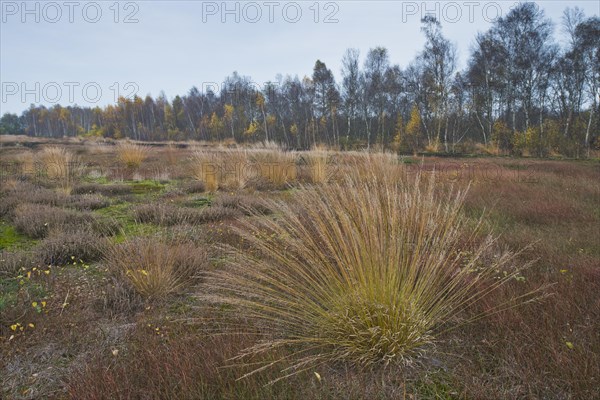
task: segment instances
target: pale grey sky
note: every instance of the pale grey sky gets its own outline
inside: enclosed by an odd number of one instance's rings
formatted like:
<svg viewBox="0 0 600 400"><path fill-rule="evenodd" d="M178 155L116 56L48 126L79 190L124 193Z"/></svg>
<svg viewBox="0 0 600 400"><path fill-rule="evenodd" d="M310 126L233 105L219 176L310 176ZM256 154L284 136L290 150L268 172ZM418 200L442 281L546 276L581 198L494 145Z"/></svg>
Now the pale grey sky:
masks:
<svg viewBox="0 0 600 400"><path fill-rule="evenodd" d="M259 85L274 79L278 73L302 76L311 74L315 61L320 58L339 79L342 54L349 47L359 48L363 58L370 47L383 46L389 50L390 61L404 68L422 48L424 39L420 31L420 20L424 13L432 13L441 20L444 34L457 45L461 69L465 64L476 32L487 30L497 15L504 15L515 5L516 1L452 1L448 2L398 1L243 1L239 2L205 1L62 1L1 1L0 40L0 81L2 85L0 112L21 112L31 104L101 106L114 102L117 95L157 96L162 89L169 98L187 93L191 87L221 82L234 71L250 78ZM555 23L555 36L559 38L561 14L567 6L583 8L587 16L600 15L600 2L594 1L540 1L536 2Z"/></svg>

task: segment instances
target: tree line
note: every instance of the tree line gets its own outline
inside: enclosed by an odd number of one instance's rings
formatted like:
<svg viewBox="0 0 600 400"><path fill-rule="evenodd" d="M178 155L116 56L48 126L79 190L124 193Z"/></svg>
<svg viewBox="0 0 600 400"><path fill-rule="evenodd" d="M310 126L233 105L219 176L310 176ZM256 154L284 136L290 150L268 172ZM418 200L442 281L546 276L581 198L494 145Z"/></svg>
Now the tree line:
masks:
<svg viewBox="0 0 600 400"><path fill-rule="evenodd" d="M185 95L169 99L162 93L157 97L119 98L116 104L103 107L56 106L50 107L32 105L19 116L7 113L0 120L0 133L55 137L81 135L142 140L275 141L292 148L304 149L320 144L348 148L387 148L406 153L429 152L466 153L479 147L509 154L584 156L600 146L600 17L586 17L579 8L566 8L560 26L564 44L560 46L553 36L554 24L535 3L521 3L505 16L497 19L487 32L477 34L465 70L457 69L457 48L443 35L441 23L432 16L423 18L421 30L427 40L423 50L406 68L390 64L388 49L381 47L370 48L362 64L359 50L349 48L342 58L341 80L337 83L331 70L318 59L311 74L302 78L278 75L277 79L259 87L248 77L234 73L226 78L218 93L208 88L204 93L194 87Z"/></svg>

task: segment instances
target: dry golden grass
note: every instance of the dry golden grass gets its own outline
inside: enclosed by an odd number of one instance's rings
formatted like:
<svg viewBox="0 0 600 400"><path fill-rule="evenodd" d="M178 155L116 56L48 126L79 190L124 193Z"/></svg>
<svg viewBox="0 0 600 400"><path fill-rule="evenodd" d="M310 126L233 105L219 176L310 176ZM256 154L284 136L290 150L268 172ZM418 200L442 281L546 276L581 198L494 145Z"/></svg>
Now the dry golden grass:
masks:
<svg viewBox="0 0 600 400"><path fill-rule="evenodd" d="M235 190L244 188L251 177L251 172L248 168L248 154L246 150L242 149L221 149L215 153L214 151L200 150L195 151L192 157L193 163L193 177L204 183L208 192L213 192L220 188L228 190Z"/></svg>
<svg viewBox="0 0 600 400"><path fill-rule="evenodd" d="M265 149L257 149L250 152L250 159L254 167L259 171L261 176L268 181L278 187L282 187L296 180L297 176L296 162L297 158L296 153L284 151L279 148L267 148Z"/></svg>
<svg viewBox="0 0 600 400"><path fill-rule="evenodd" d="M159 299L187 288L196 281L207 265L206 252L190 243L173 244L159 238L151 237L147 238L135 238L111 247L105 254L105 261L113 273L131 284L140 295L153 299Z"/></svg>
<svg viewBox="0 0 600 400"><path fill-rule="evenodd" d="M481 260L492 249L495 239L489 236L477 245L464 245L468 221L461 212L465 192L456 192L444 198L436 194L434 179L424 183L419 176L410 184L389 179L395 172L382 174L381 168L389 164L389 158L377 156L359 173L346 175L340 182L301 190L291 203L272 201L267 204L279 219L255 218L242 221L238 233L255 251L230 249L234 254L227 270L211 274L209 287L216 288L220 301L233 305L236 311L257 322L265 335L263 341L245 350L240 356L241 360L280 348L293 347L292 366L281 371L284 377L327 363L341 361L367 366L408 363L435 342L438 334L456 326L460 311L501 286L519 272L506 266L514 257L509 253L500 254L486 265ZM251 373L278 364L277 359ZM506 276L495 277L497 270L508 271ZM469 225L472 235L478 231Z"/></svg>
<svg viewBox="0 0 600 400"><path fill-rule="evenodd" d="M219 189L228 190L238 190L246 188L262 179L277 187L283 187L297 179L296 160L296 153L283 151L279 148L261 148L248 149L231 149L221 148L216 151L202 150L195 151L192 157L193 165L193 177L204 183L208 191L213 192Z"/></svg>
<svg viewBox="0 0 600 400"><path fill-rule="evenodd" d="M306 153L305 158L310 170L310 176L311 182L317 184L326 183L329 179L328 160L330 156L330 152L326 150L313 150Z"/></svg>
<svg viewBox="0 0 600 400"><path fill-rule="evenodd" d="M45 177L52 181L56 181L61 189L66 193L70 193L75 183L84 170L84 164L75 155L63 147L55 146L46 147L38 154L43 170Z"/></svg>
<svg viewBox="0 0 600 400"><path fill-rule="evenodd" d="M129 168L138 168L147 157L148 155L148 150L146 146L141 145L130 142L119 142L117 145L117 157L120 162L124 165Z"/></svg>

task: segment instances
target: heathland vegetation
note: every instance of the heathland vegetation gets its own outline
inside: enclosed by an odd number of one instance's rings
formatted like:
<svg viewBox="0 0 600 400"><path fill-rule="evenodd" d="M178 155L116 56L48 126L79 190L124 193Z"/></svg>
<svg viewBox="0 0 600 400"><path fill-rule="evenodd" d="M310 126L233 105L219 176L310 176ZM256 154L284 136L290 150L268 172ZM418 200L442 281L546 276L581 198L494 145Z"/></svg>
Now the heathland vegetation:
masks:
<svg viewBox="0 0 600 400"><path fill-rule="evenodd" d="M501 158L417 158L388 152L338 151L323 147L306 151L288 151L273 143L226 147L197 142L144 143L103 139L33 139L2 136L0 155L3 161L0 190L0 388L3 398L26 399L49 398L304 399L425 398L596 398L600 378L599 305L600 274L598 162L589 160L571 161Z"/></svg>

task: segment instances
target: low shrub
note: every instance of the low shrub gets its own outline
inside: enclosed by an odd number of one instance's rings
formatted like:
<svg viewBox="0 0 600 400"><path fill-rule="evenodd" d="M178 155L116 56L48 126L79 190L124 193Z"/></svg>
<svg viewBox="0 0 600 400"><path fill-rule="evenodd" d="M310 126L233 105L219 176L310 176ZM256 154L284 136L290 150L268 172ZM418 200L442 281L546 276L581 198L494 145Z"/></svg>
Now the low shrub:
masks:
<svg viewBox="0 0 600 400"><path fill-rule="evenodd" d="M82 184L74 187L72 193L75 194L87 194L96 193L101 194L107 196L111 196L128 194L132 194L132 188L130 185L122 184Z"/></svg>
<svg viewBox="0 0 600 400"><path fill-rule="evenodd" d="M235 217L239 215L238 211L234 209L217 205L204 207L199 209L160 204L146 204L134 208L134 214L135 220L140 223L150 223L162 226L170 226L184 224L197 224L213 222Z"/></svg>
<svg viewBox="0 0 600 400"><path fill-rule="evenodd" d="M103 295L96 303L97 308L107 313L109 317L115 317L123 315L132 315L143 309L144 303L144 299L134 288L129 281L126 281L117 276L109 276L103 288Z"/></svg>
<svg viewBox="0 0 600 400"><path fill-rule="evenodd" d="M251 215L257 213L266 215L272 213L265 202L256 196L237 194L226 194L222 194L214 201L213 206L218 206L235 210L240 210L246 215Z"/></svg>
<svg viewBox="0 0 600 400"><path fill-rule="evenodd" d="M26 182L18 182L0 190L0 216L10 216L16 207L26 201L29 203L41 204L51 206L57 206L65 203L68 196L63 193L56 192L56 191Z"/></svg>
<svg viewBox="0 0 600 400"><path fill-rule="evenodd" d="M193 210L187 209L165 204L146 204L136 207L132 212L137 223L150 223L162 226L169 226L187 223L192 220L196 212Z"/></svg>
<svg viewBox="0 0 600 400"><path fill-rule="evenodd" d="M107 239L89 230L83 229L72 232L62 232L64 231L53 232L36 246L34 250L38 258L43 264L62 265L81 260L84 262L90 262L95 261L101 258L108 244Z"/></svg>
<svg viewBox="0 0 600 400"><path fill-rule="evenodd" d="M12 219L13 224L18 232L22 233L34 239L40 239L46 237L50 230L73 232L83 229L89 229L104 236L112 235L118 232L120 225L117 220L99 218L89 212L82 212L56 207L39 204L32 204L26 203L18 206L15 210Z"/></svg>
<svg viewBox="0 0 600 400"><path fill-rule="evenodd" d="M14 212L13 223L17 231L35 239L39 239L45 237L51 229L64 230L78 226L88 224L92 221L87 215L74 211L46 205L25 203L18 206Z"/></svg>
<svg viewBox="0 0 600 400"><path fill-rule="evenodd" d="M81 211L91 211L107 207L110 205L110 201L106 198L100 195L92 194L83 194L69 197L66 203L67 206Z"/></svg>
<svg viewBox="0 0 600 400"><path fill-rule="evenodd" d="M180 185L181 188L185 193L192 194L202 193L206 191L206 185L201 181L197 180L193 180L193 181L186 182Z"/></svg>
<svg viewBox="0 0 600 400"><path fill-rule="evenodd" d="M4 251L0 251L0 277L14 278L22 268L30 269L41 264L36 253L28 251L18 251L14 252Z"/></svg>

